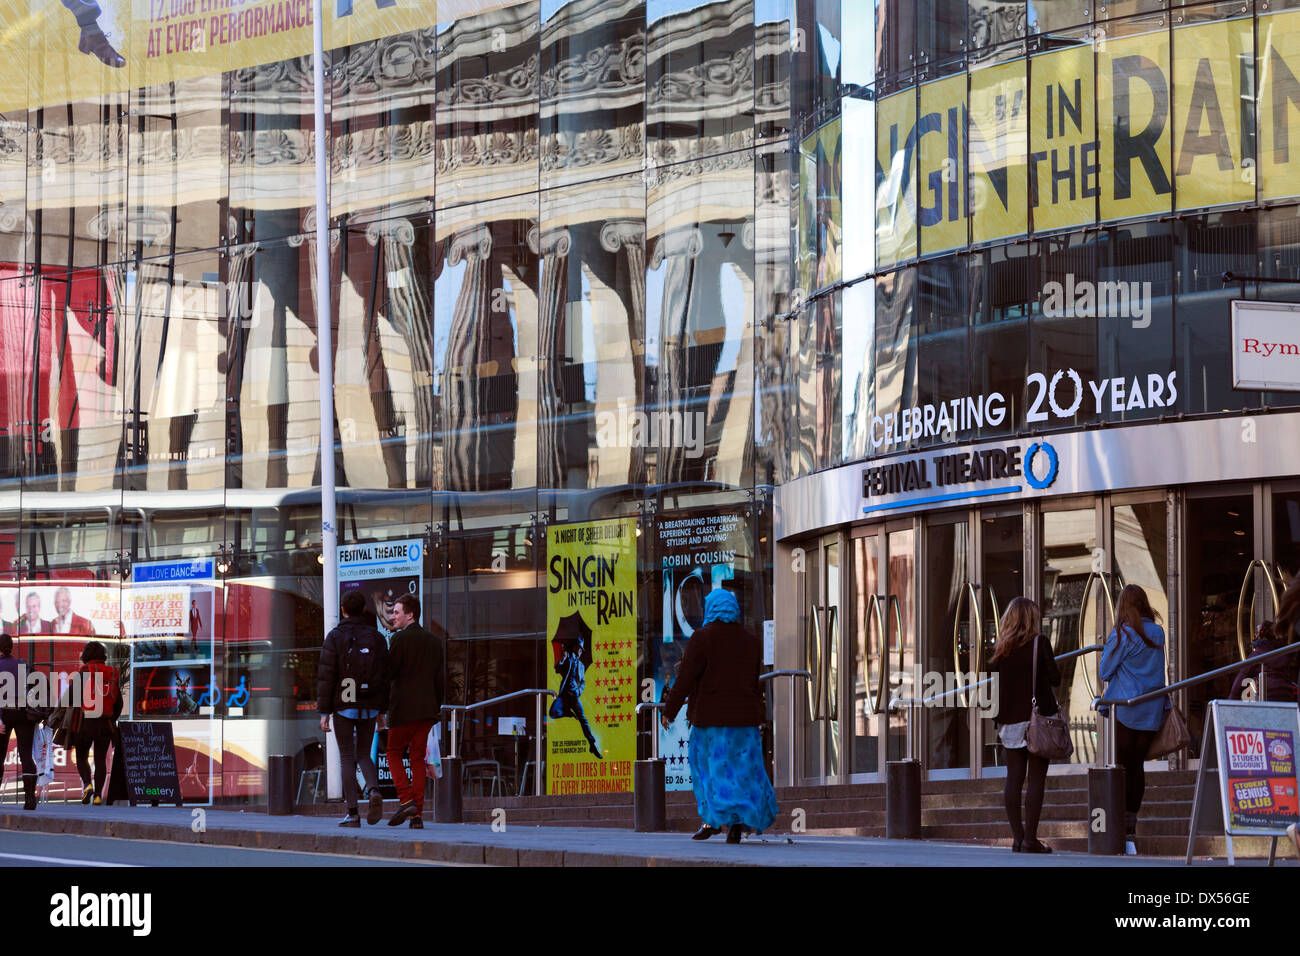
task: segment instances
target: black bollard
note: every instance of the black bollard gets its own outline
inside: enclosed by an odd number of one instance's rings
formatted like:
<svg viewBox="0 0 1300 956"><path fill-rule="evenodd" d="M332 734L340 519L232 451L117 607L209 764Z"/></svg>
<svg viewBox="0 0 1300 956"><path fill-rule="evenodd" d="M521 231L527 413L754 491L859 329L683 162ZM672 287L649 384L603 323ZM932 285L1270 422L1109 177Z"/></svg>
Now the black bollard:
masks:
<svg viewBox="0 0 1300 956"><path fill-rule="evenodd" d="M1125 790L1123 769L1118 767L1093 767L1088 769L1088 853L1096 855L1117 855L1124 853L1125 833Z"/></svg>
<svg viewBox="0 0 1300 956"><path fill-rule="evenodd" d="M634 764L634 831L639 832L660 832L666 829L665 760L661 759L636 760Z"/></svg>
<svg viewBox="0 0 1300 956"><path fill-rule="evenodd" d="M442 776L438 782L438 794L435 806L435 820L439 823L463 823L462 758L442 757Z"/></svg>
<svg viewBox="0 0 1300 956"><path fill-rule="evenodd" d="M890 839L919 839L921 835L921 777L919 761L913 760L887 761L886 796L886 837Z"/></svg>
<svg viewBox="0 0 1300 956"><path fill-rule="evenodd" d="M293 758L286 755L276 755L268 757L268 815L290 815L293 811L292 774L293 768Z"/></svg>

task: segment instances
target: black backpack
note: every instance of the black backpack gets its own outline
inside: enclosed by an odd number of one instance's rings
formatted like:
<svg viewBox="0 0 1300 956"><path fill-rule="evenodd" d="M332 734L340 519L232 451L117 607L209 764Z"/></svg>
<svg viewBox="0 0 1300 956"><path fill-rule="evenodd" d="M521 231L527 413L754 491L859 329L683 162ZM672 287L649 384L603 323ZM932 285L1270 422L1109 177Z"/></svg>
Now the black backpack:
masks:
<svg viewBox="0 0 1300 956"><path fill-rule="evenodd" d="M355 700L347 703L360 703L378 694L381 682L386 676L383 672L382 659L386 648L382 636L373 628L349 628L340 661L340 686L349 679L353 681Z"/></svg>

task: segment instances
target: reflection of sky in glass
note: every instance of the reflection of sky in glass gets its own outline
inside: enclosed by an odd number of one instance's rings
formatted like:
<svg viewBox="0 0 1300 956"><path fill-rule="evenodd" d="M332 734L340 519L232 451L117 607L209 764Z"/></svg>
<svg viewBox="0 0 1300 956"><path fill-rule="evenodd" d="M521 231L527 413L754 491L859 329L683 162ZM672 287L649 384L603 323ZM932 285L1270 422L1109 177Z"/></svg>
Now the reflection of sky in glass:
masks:
<svg viewBox="0 0 1300 956"><path fill-rule="evenodd" d="M652 23L664 17L683 12L703 8L709 6L716 2L720 4L719 0L647 0L646 9L648 22Z"/></svg>
<svg viewBox="0 0 1300 956"><path fill-rule="evenodd" d="M462 261L454 266L446 265L435 283L434 299L435 309L434 334L434 349L435 371L440 372L445 371L447 360L446 354L456 299L465 277L466 261ZM435 377L435 390L438 381Z"/></svg>
<svg viewBox="0 0 1300 956"><path fill-rule="evenodd" d="M839 72L840 55L841 47L839 40L831 33L825 25L818 23L818 29L821 39L822 54L825 66L825 76L837 76Z"/></svg>
<svg viewBox="0 0 1300 956"><path fill-rule="evenodd" d="M596 318L590 281L585 265L580 271L581 283L581 296L576 310L581 329L581 351L574 359L583 363L584 384L587 402L594 402L596 393L597 357L594 336L594 327Z"/></svg>
<svg viewBox="0 0 1300 956"><path fill-rule="evenodd" d="M541 0L540 9L541 20L544 22L550 19L556 13L570 2L570 0Z"/></svg>
<svg viewBox="0 0 1300 956"><path fill-rule="evenodd" d="M657 366L659 358L659 336L662 326L664 285L667 269L666 256L658 268L646 271L646 348L645 357L646 365L650 367Z"/></svg>
<svg viewBox="0 0 1300 956"><path fill-rule="evenodd" d="M755 23L762 23L788 21L792 20L792 0L755 0L754 5Z"/></svg>
<svg viewBox="0 0 1300 956"><path fill-rule="evenodd" d="M869 394L867 388L871 377L862 373L869 370L870 360L874 347L874 282L869 280L845 289L843 293L841 407L842 423L842 452L845 460L861 458L869 451L867 436L868 422L864 417L869 410Z"/></svg>
<svg viewBox="0 0 1300 956"><path fill-rule="evenodd" d="M719 284L726 336L717 366L719 373L725 373L734 368L738 359L744 324L743 312L747 301L744 287L738 267L733 263L723 263L720 268Z"/></svg>
<svg viewBox="0 0 1300 956"><path fill-rule="evenodd" d="M508 270L502 267L502 293L507 309L507 314L512 331L513 353L519 355L519 333L517 319L515 292ZM499 294L494 291L493 295Z"/></svg>

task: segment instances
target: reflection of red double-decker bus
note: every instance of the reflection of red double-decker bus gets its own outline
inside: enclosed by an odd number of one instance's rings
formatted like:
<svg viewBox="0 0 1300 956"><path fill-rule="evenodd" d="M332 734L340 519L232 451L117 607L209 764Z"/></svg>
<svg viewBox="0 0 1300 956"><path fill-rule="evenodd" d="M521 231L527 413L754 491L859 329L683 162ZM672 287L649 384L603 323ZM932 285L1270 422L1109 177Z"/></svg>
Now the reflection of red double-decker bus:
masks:
<svg viewBox="0 0 1300 956"><path fill-rule="evenodd" d="M123 719L168 720L173 724L182 794L188 800L259 800L264 797L267 754L284 753L296 757L301 768L323 760L315 706L315 678L322 622L318 552L282 546L307 540L307 531L283 523L299 509L283 505L284 492L255 493L247 510L215 510L213 543L188 544L203 534L203 517L187 510L137 506L140 495L128 491L34 497L24 503L20 535L16 515L7 523L0 509L0 568L16 569L0 580L0 621L17 636L18 652L31 668L54 674L74 674L87 639L101 640L122 677ZM193 559L221 551L220 532L236 521L243 524L242 541L265 546L258 554L239 550L222 566L210 556L213 578L170 587L131 578L132 562L104 561L110 542L131 541L139 561L170 561L189 550ZM79 794L81 785L71 755L57 751L54 796ZM69 604L79 632L90 624L89 633L54 633L55 602ZM16 743L6 757L5 790L18 787ZM167 607L167 620L142 621L139 606ZM30 603L36 625L21 623L19 611ZM266 571L312 571L316 574L270 573ZM150 591L167 591L161 602ZM200 496L188 496L184 503L194 505Z"/></svg>

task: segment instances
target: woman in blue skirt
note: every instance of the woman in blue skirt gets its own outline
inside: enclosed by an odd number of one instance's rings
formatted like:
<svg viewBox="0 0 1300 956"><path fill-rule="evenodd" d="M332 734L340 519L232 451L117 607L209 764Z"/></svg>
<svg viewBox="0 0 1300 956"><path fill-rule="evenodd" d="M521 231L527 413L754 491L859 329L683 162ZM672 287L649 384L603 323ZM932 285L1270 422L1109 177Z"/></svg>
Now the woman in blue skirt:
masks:
<svg viewBox="0 0 1300 956"><path fill-rule="evenodd" d="M739 624L739 605L733 593L715 588L706 598L703 626L692 635L678 667L676 678L665 696L661 722L667 728L685 702L691 728L688 752L698 810L703 824L692 838L702 840L728 828L727 843L738 843L746 830L762 833L773 824L777 811L775 794L765 766L759 727L765 718L765 702L759 679L762 663L762 643Z"/></svg>

